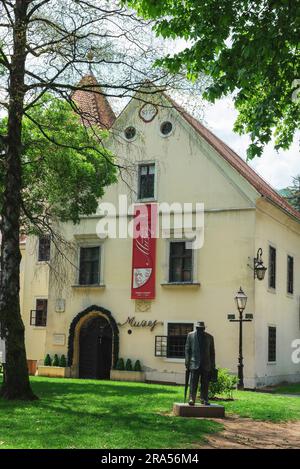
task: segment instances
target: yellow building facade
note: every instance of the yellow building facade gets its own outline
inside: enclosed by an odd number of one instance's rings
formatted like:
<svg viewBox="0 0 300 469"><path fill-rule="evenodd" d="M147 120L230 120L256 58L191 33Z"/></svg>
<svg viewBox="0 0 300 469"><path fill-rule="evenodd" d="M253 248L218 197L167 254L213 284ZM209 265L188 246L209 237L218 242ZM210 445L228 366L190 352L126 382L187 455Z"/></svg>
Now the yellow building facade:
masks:
<svg viewBox="0 0 300 469"><path fill-rule="evenodd" d="M109 143L124 168L118 183L108 188L96 214L82 218L79 225L65 224L59 228L69 246L63 270L49 266L48 258L43 261L43 247L38 239L28 237L22 265L23 284L21 294L22 312L25 325L27 358L42 364L46 354L67 355L72 376L105 379L118 358L140 360L148 381L183 383L185 370L183 354L185 337L198 320L204 321L208 332L215 337L216 365L237 373L238 349L238 324L228 321L228 314L237 314L234 297L241 285L248 297L245 313L253 315L253 321L244 323L243 346L245 386L252 388L282 381L300 381L300 365L292 359L295 341L300 338L299 309L300 283L300 216L263 181L228 147L163 95L154 97L152 106L134 98L114 122ZM189 250L185 236L178 237L174 226L169 237L164 237L161 228L156 248L155 298L150 300L131 300L132 256L133 239L129 238L98 237L99 223L102 218L101 204L110 203L117 208L117 221L125 216L119 212L119 195L127 198L128 204L141 202L163 204L204 204L203 247ZM264 280L254 279L253 262L259 248L263 250L264 265L268 268ZM129 223L133 216L129 214L125 218ZM50 258L55 250L51 245ZM161 222L163 209L158 215Z"/></svg>

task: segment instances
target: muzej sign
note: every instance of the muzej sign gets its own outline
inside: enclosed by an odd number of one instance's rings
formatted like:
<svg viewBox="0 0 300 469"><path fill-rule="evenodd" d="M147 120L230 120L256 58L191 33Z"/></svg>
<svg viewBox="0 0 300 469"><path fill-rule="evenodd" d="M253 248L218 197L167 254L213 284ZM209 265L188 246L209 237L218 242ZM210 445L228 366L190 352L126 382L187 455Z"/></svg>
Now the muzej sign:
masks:
<svg viewBox="0 0 300 469"><path fill-rule="evenodd" d="M131 299L155 299L155 278L156 256L156 240L157 218L157 204L140 204L135 206L134 212L133 229L134 230L133 237L132 271L132 280Z"/></svg>

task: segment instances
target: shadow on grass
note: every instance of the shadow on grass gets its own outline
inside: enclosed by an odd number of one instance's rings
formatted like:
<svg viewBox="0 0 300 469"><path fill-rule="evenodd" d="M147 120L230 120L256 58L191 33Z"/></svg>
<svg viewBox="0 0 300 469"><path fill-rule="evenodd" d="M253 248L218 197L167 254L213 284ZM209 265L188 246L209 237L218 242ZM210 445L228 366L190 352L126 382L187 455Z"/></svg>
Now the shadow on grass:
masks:
<svg viewBox="0 0 300 469"><path fill-rule="evenodd" d="M62 393L66 394L69 392L87 393L100 392L111 393L117 395L121 395L125 393L132 396L138 393L141 395L151 395L160 392L164 394L174 394L174 389L165 385L159 385L140 383L108 381L70 379L68 380L48 378L34 378L31 383L36 393ZM179 393L182 388L178 387Z"/></svg>
<svg viewBox="0 0 300 469"><path fill-rule="evenodd" d="M174 401L179 399L182 389L156 385L147 385L139 383L122 383L103 381L63 380L43 379L39 378L32 380L34 390L40 397L40 401L30 402L8 401L0 400L0 440L3 440L3 447L24 448L183 448L197 446L207 434L221 430L222 426L213 421L194 419L184 419L161 414L171 411Z"/></svg>

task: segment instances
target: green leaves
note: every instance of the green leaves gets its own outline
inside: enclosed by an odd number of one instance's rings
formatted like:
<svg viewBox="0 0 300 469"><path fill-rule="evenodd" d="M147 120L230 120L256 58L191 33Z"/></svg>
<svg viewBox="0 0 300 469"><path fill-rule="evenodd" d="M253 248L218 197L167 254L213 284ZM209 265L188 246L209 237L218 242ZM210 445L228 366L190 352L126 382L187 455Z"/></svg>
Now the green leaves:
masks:
<svg viewBox="0 0 300 469"><path fill-rule="evenodd" d="M151 0L124 1L139 13L155 20L154 28L157 34L165 38L184 38L190 45L184 50L171 57L162 58L156 64L165 67L173 73L184 71L189 79L193 80L200 74L205 74L211 78L203 97L212 102L224 96L234 92L234 100L239 116L234 129L241 133L249 133L252 141L248 151L248 158L261 155L265 145L275 136L276 140L276 148L286 149L291 145L296 129L300 127L300 102L293 99L295 94L293 84L300 76L300 54L299 39L300 17L300 0L289 2L285 0L254 2L250 0L184 0L170 0L162 2Z"/></svg>
<svg viewBox="0 0 300 469"><path fill-rule="evenodd" d="M22 138L23 144L22 167L23 171L22 178L23 183L22 192L23 205L27 215L26 222L28 230L34 230L32 220L43 216L46 212L51 220L79 222L80 215L87 215L96 211L99 198L103 195L105 187L113 183L116 179L116 172L113 155L103 147L103 142L109 134L97 127L93 128L87 128L83 126L80 117L76 115L69 103L46 94L38 105L32 109L28 115L24 117ZM5 134L7 120L3 119L0 125L0 133ZM1 199L1 168L0 168L0 203ZM27 217L30 213L31 220Z"/></svg>
<svg viewBox="0 0 300 469"><path fill-rule="evenodd" d="M296 210L300 211L300 175L294 177L292 186L286 189L287 194L285 197L288 201Z"/></svg>

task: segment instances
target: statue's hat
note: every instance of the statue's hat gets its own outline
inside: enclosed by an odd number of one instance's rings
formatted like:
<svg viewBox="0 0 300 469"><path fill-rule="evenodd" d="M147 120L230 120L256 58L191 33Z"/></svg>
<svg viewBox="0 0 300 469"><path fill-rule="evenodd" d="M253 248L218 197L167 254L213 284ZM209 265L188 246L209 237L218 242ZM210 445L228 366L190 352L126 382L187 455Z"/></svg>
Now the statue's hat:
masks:
<svg viewBox="0 0 300 469"><path fill-rule="evenodd" d="M205 329L205 323L203 321L199 321L196 323L196 327L199 328Z"/></svg>

